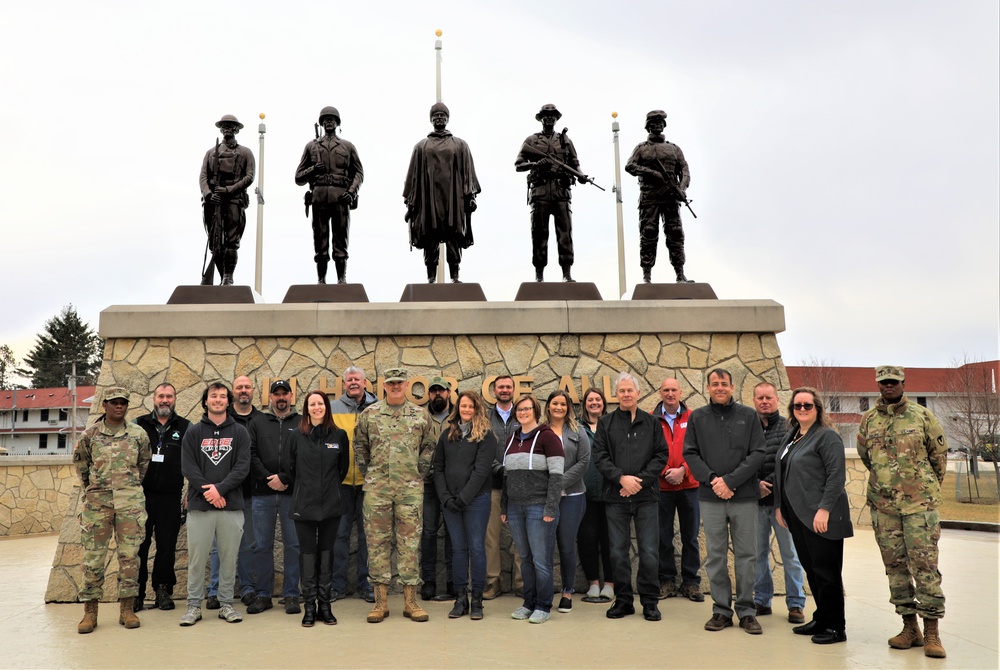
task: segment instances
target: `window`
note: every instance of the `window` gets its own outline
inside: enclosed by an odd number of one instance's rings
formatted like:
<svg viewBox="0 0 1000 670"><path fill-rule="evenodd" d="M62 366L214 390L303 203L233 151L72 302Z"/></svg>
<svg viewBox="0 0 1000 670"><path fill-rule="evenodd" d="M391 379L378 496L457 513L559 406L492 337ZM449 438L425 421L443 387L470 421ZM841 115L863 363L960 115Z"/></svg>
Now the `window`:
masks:
<svg viewBox="0 0 1000 670"><path fill-rule="evenodd" d="M66 409L59 409L58 414L58 419L61 421L67 421L68 419L68 413Z"/></svg>
<svg viewBox="0 0 1000 670"><path fill-rule="evenodd" d="M57 449L66 449L67 438L65 434L60 433L57 437Z"/></svg>
<svg viewBox="0 0 1000 670"><path fill-rule="evenodd" d="M918 397L917 398L917 402L920 406L927 407L927 398L922 396Z"/></svg>
<svg viewBox="0 0 1000 670"><path fill-rule="evenodd" d="M29 410L25 409L22 414L22 421L24 422L28 422L29 418Z"/></svg>
<svg viewBox="0 0 1000 670"><path fill-rule="evenodd" d="M839 396L831 396L829 400L829 412L833 413L837 413L841 412L841 400Z"/></svg>
<svg viewBox="0 0 1000 670"><path fill-rule="evenodd" d="M870 401L868 397L860 397L859 400L859 411L863 413L870 409Z"/></svg>
<svg viewBox="0 0 1000 670"><path fill-rule="evenodd" d="M47 449L48 436L47 434L43 434L39 436L39 449Z"/></svg>
<svg viewBox="0 0 1000 670"><path fill-rule="evenodd" d="M41 409L40 412L40 422L44 422L48 421L49 417L49 411L46 407L46 409Z"/></svg>

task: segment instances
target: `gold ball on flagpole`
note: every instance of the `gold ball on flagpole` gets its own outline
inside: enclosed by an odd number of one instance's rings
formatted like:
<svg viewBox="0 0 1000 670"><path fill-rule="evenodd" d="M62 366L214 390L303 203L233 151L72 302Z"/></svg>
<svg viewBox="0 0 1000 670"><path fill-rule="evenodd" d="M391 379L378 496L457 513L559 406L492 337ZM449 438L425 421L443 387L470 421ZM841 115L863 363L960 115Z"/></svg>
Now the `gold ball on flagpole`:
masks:
<svg viewBox="0 0 1000 670"><path fill-rule="evenodd" d="M259 117L262 121L265 117L265 114L263 112L259 114Z"/></svg>
<svg viewBox="0 0 1000 670"><path fill-rule="evenodd" d="M618 113L615 111L613 111L611 115L613 119L614 118L617 119Z"/></svg>
<svg viewBox="0 0 1000 670"><path fill-rule="evenodd" d="M435 32L435 34L437 37L441 37L442 34L442 30L441 29L437 29Z"/></svg>

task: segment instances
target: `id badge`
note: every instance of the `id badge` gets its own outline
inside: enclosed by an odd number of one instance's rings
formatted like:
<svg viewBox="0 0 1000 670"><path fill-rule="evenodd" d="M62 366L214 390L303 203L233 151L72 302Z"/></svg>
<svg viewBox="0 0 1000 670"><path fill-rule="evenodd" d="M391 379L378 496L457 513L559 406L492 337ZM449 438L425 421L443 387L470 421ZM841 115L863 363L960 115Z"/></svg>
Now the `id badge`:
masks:
<svg viewBox="0 0 1000 670"><path fill-rule="evenodd" d="M151 459L153 463L154 462L160 463L164 462L164 455L162 454L153 454Z"/></svg>

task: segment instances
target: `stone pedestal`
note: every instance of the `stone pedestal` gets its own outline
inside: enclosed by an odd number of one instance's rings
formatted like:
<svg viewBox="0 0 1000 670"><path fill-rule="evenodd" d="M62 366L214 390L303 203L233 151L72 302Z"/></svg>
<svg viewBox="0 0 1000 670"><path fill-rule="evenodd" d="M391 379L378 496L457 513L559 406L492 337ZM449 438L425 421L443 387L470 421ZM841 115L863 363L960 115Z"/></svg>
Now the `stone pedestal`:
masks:
<svg viewBox="0 0 1000 670"><path fill-rule="evenodd" d="M171 295L167 302L168 305L192 304L254 304L262 302L261 296L248 286L237 285L221 286L186 285L177 287Z"/></svg>
<svg viewBox="0 0 1000 670"><path fill-rule="evenodd" d="M400 299L401 303L416 302L486 302L486 297L479 283L439 283L432 284L423 283L419 284L406 284Z"/></svg>
<svg viewBox="0 0 1000 670"><path fill-rule="evenodd" d="M660 283L644 283L636 285L633 292L632 300L713 300L718 298L710 284L693 282L695 283Z"/></svg>
<svg viewBox="0 0 1000 670"><path fill-rule="evenodd" d="M364 286L360 284L309 284L305 285L294 285L290 286L282 302L286 303L365 303L369 301Z"/></svg>
<svg viewBox="0 0 1000 670"><path fill-rule="evenodd" d="M589 282L525 282L520 285L515 297L515 302L526 301L555 300L603 300L596 284Z"/></svg>

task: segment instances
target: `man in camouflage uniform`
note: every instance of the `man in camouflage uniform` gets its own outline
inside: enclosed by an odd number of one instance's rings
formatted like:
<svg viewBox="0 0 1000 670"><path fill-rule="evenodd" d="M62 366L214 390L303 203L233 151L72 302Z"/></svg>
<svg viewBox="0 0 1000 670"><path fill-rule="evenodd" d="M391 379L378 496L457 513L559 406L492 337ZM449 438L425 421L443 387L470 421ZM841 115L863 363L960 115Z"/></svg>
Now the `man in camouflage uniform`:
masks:
<svg viewBox="0 0 1000 670"><path fill-rule="evenodd" d="M515 162L515 171L520 172L529 172L527 179L529 188L528 201L531 208L532 261L536 274L536 281L541 282L548 259L549 217L553 217L558 249L558 259L563 272L564 281L572 282L571 271L574 259L570 202L573 176L548 159L550 157L579 171L579 162L576 150L565 129L559 135L554 132L555 123L562 115L553 103L542 106L535 118L542 122L542 132L531 135L525 139ZM586 183L586 176L580 176L579 183Z"/></svg>
<svg viewBox="0 0 1000 670"><path fill-rule="evenodd" d="M124 420L129 403L127 390L118 386L106 389L103 402L104 414L86 429L75 448L73 459L82 483L81 541L84 549L83 585L78 598L85 603L85 614L78 626L78 633L91 633L97 625L98 603L103 594L106 556L113 531L115 536L119 567L118 586L120 605L120 624L130 629L139 628L140 622L134 611L134 600L138 592L138 549L143 540L146 514L142 482L151 459L148 436L143 429Z"/></svg>
<svg viewBox="0 0 1000 670"><path fill-rule="evenodd" d="M685 260L684 235L679 212L680 202L685 201L690 179L688 165L679 147L665 140L663 133L666 123L666 113L661 110L653 110L647 114L645 128L649 134L647 141L636 146L626 164L625 169L628 174L638 177L640 186L639 207L640 231L640 263L645 283L651 283L651 269L655 265L659 232L658 226L662 217L665 241L678 283L688 282L683 270Z"/></svg>
<svg viewBox="0 0 1000 670"><path fill-rule="evenodd" d="M416 598L416 588L421 582L419 568L419 550L421 537L424 478L431 466L435 444L431 419L424 409L406 400L407 374L406 368L391 368L385 372L385 399L366 408L359 417L354 442L356 464L365 479L363 512L366 537L368 541L370 578L375 594L375 603L367 618L369 623L379 623L388 615L387 592L391 577L391 546L395 538L399 579L404 588L404 615L415 621L428 621L428 614L420 606Z"/></svg>
<svg viewBox="0 0 1000 670"><path fill-rule="evenodd" d="M858 454L870 472L867 494L876 539L880 548L890 587L890 601L905 621L902 632L888 640L890 647L901 649L922 645L926 656L942 658L946 656L938 631L938 620L944 616L944 597L938 563L940 485L946 472L948 446L940 423L928 409L909 400L904 394L904 369L896 366L879 366L875 371L881 398L862 417L857 440ZM924 619L923 635L917 623L917 613Z"/></svg>

